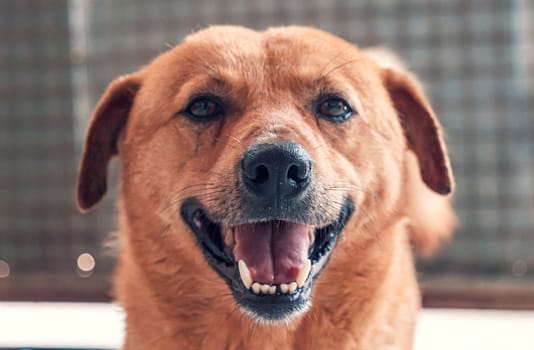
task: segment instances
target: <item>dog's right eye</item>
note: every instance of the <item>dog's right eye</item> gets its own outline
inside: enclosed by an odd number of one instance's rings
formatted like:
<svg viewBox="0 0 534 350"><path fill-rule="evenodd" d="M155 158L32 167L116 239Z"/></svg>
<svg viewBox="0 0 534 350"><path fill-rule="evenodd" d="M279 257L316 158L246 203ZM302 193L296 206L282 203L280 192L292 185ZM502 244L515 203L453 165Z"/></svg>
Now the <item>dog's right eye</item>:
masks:
<svg viewBox="0 0 534 350"><path fill-rule="evenodd" d="M204 96L202 97L198 97L191 100L183 112L186 116L195 121L210 121L219 117L223 116L223 109L221 104L216 97L208 96Z"/></svg>

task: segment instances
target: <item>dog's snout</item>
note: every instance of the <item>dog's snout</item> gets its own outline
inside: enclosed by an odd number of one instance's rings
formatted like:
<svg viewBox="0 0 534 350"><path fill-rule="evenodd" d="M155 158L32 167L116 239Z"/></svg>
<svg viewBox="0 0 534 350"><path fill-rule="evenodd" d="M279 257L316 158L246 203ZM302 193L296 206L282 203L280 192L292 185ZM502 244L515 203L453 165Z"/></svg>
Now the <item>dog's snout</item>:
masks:
<svg viewBox="0 0 534 350"><path fill-rule="evenodd" d="M304 192L310 183L312 176L312 162L307 152L298 144L291 142L283 142L285 143L265 144L256 144L250 147L245 153L241 161L243 181L248 191L252 194L263 200L270 201L276 201L293 198Z"/></svg>

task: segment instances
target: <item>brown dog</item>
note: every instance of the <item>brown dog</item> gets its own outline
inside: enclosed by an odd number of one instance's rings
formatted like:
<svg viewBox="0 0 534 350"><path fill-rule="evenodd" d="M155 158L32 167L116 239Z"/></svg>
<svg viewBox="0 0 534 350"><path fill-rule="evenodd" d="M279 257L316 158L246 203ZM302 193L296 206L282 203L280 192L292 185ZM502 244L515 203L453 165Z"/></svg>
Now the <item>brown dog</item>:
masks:
<svg viewBox="0 0 534 350"><path fill-rule="evenodd" d="M122 164L122 185L119 203L121 253L115 279L115 294L127 313L125 349L409 349L420 301L409 239L428 250L451 231L454 221L448 197L454 184L438 121L413 78L401 70L388 68L351 44L329 34L309 28L294 27L270 29L260 33L240 27L212 27L192 35L142 69L112 82L97 106L89 128L78 181L78 206L85 211L97 203L106 192L106 170L109 159L118 154Z"/></svg>

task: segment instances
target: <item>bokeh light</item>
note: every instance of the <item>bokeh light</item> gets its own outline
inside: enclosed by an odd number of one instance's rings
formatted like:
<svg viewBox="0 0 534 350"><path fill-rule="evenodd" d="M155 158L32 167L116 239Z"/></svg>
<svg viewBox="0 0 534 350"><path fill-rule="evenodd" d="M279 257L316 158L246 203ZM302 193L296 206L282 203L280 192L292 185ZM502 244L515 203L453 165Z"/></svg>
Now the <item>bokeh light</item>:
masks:
<svg viewBox="0 0 534 350"><path fill-rule="evenodd" d="M6 261L2 260L0 260L0 278L6 278L8 277L10 273L10 269L9 265Z"/></svg>
<svg viewBox="0 0 534 350"><path fill-rule="evenodd" d="M79 276L84 278L89 277L92 273L95 267L95 260L93 256L91 254L87 253L83 253L77 257L77 264L78 272Z"/></svg>

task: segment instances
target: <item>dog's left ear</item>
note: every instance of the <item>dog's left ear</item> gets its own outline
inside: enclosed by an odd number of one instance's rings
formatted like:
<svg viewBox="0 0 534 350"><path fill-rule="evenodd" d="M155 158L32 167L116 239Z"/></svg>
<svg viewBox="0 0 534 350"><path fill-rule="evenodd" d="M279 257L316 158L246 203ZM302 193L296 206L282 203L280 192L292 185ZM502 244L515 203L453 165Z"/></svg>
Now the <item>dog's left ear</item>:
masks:
<svg viewBox="0 0 534 350"><path fill-rule="evenodd" d="M454 186L454 182L449 159L444 141L440 124L418 85L416 80L407 73L388 68L382 68L381 72L384 85L388 91L401 122L409 148L414 152L417 157L423 181L433 191L443 195L451 193Z"/></svg>
<svg viewBox="0 0 534 350"><path fill-rule="evenodd" d="M110 83L100 100L91 119L85 142L84 148L79 170L77 189L77 198L78 208L82 211L88 210L98 203L105 193L107 188L106 181L108 164L112 157L118 154L117 141L121 130L126 123L135 95L141 85L141 76L137 73L123 76Z"/></svg>

